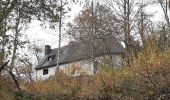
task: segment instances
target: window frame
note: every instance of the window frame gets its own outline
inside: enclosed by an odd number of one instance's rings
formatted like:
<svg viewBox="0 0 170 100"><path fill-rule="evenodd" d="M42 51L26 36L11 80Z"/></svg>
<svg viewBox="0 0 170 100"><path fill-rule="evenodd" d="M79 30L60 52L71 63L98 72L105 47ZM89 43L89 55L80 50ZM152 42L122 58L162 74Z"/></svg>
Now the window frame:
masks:
<svg viewBox="0 0 170 100"><path fill-rule="evenodd" d="M49 71L47 67L46 69L43 69L43 75L47 75Z"/></svg>

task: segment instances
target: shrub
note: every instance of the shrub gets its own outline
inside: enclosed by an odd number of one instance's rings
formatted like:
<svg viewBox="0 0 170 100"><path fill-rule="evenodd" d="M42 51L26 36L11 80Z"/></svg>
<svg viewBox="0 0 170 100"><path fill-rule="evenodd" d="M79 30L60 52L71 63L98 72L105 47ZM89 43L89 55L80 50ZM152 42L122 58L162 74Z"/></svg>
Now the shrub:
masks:
<svg viewBox="0 0 170 100"><path fill-rule="evenodd" d="M36 88L34 92L39 93L41 93L44 97L40 96L41 99L48 100L56 100L54 99L58 98L61 100L133 100L131 99L139 100L143 99L145 100L166 99L170 99L170 48L168 48L160 49L158 43L153 41L153 42L148 43L143 50L134 56L132 56L132 60L131 61L130 66L127 67L126 65L119 67L110 66L107 64L102 64L96 74L91 76L89 75L83 74L79 76L77 76L67 75L62 72L45 80L38 80L34 83ZM74 72L77 67L73 67ZM29 90L27 91L33 91L31 90L27 89Z"/></svg>

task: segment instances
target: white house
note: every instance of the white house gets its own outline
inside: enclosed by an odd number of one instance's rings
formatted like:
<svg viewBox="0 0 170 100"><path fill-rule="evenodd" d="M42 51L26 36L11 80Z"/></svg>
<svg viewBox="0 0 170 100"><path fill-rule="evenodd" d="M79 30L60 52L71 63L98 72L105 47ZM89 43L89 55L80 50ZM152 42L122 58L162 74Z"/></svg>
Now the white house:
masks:
<svg viewBox="0 0 170 100"><path fill-rule="evenodd" d="M73 75L78 75L82 72L83 72L89 75L93 75L95 72L96 64L102 60L104 58L110 57L115 60L116 63L119 64L122 62L122 54L124 54L124 48L115 38L113 41L113 39L105 42L101 41L96 41L92 47L89 42L77 43L75 42L71 43L68 45L60 48L60 53L59 66L60 70L62 70L67 74L69 74L70 68L70 66L73 67L74 71ZM54 75L56 71L57 65L57 54L58 48L50 49L52 48L48 45L46 45L45 48L45 54L43 58L39 64L35 69L37 78L47 78L51 75ZM93 62L92 60L93 57ZM79 68L76 68L77 67Z"/></svg>

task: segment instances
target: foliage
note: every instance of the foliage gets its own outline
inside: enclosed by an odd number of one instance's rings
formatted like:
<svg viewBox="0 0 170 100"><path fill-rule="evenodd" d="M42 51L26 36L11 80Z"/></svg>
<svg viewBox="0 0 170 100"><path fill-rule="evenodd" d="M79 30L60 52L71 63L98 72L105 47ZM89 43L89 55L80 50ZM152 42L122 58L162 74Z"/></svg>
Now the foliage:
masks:
<svg viewBox="0 0 170 100"><path fill-rule="evenodd" d="M32 92L42 93L48 97L52 97L52 99L52 100L58 98L58 97L64 100L68 99L71 100L79 99L82 100L119 100L126 99L124 100L139 99L169 99L170 97L170 89L169 91L170 85L170 73L170 66L169 62L170 56L169 57L170 52L170 48L159 49L159 42L156 40L152 39L148 39L147 46L145 47L148 47L144 49L136 56L132 57L131 66L124 66L119 68L117 67L104 66L106 65L102 64L102 65L96 74L92 76L86 75L74 76L69 76L67 75L62 72L45 80L37 80L34 84L36 89ZM28 87L27 89L29 91L30 91ZM55 95L53 97L50 95Z"/></svg>
<svg viewBox="0 0 170 100"><path fill-rule="evenodd" d="M82 39L86 39L91 41L92 40L100 38L107 40L104 36L109 34L108 37L112 40L118 36L125 43L126 51L126 60L128 64L121 67L112 65L107 63L102 63L97 71L96 75L86 75L79 65L72 65L65 70L68 72L61 71L55 75L43 80L38 80L34 81L31 74L32 72L32 63L26 59L22 58L22 62L25 62L25 66L22 66L21 70L17 70L21 73L26 75L31 79L26 79L20 78L21 90L16 91L15 83L18 78L13 76L14 83L12 80L5 72L0 74L0 95L1 99L6 100L57 100L55 99L64 100L114 100L139 100L137 99L152 100L159 99L164 100L170 99L170 52L170 48L165 45L168 41L170 28L167 9L167 3L164 3L158 0L164 12L168 27L165 27L167 24L161 25L161 28L155 27L148 16L149 14L145 13L144 8L151 3L150 1L144 2L139 2L132 0L126 0L122 1L118 0L103 0L106 1L106 5L101 5L97 4L95 8L87 5L80 15L75 18L74 23L69 24L69 35L80 41L85 41ZM64 10L62 5L59 6L58 0L52 0L48 1L44 0L2 0L0 3L0 43L1 47L0 56L0 66L7 59L12 58L9 67L11 74L16 66L16 62L19 53L19 49L23 47L26 42L21 39L23 36L23 30L28 26L32 19L37 19L52 24L52 28L59 22L59 11ZM35 56L37 56L37 60L40 60L39 53L42 53L42 50L36 47L33 47ZM142 44L135 41L135 32L141 37ZM81 74L78 76L74 75L77 71ZM137 40L141 41L138 37Z"/></svg>
<svg viewBox="0 0 170 100"><path fill-rule="evenodd" d="M10 84L12 80L11 80L9 76L4 75L2 76L1 74L0 81L0 87L1 85L0 90L0 97L5 100L12 100L14 96L14 92L13 94L14 90L13 92L14 88L13 85L15 84Z"/></svg>
<svg viewBox="0 0 170 100"><path fill-rule="evenodd" d="M96 7L92 8L87 2L85 9L80 12L78 16L76 16L73 23L69 23L67 24L69 29L68 30L67 32L69 36L71 36L72 39L73 37L73 41L89 41L89 43L91 39L96 40L101 39L103 43L105 39L108 38L108 37L113 39L115 37L115 33L112 31L115 31L116 25L116 18L111 10L107 7L105 5L97 4ZM94 10L94 11L92 10L93 8Z"/></svg>
<svg viewBox="0 0 170 100"><path fill-rule="evenodd" d="M3 95L3 99L13 99L13 97L19 100L53 100L57 99L64 100L78 100L76 99L85 100L119 100L126 99L124 100L139 99L170 99L170 72L170 66L169 62L170 56L170 48L166 48L162 49L159 48L159 40L155 37L148 37L147 43L145 47L142 51L137 54L137 56L133 56L129 67L125 65L121 67L111 67L108 65L102 64L100 68L95 75L89 75L83 74L79 76L66 75L62 70L59 73L44 80L38 80L32 83L26 82L21 83L21 88L25 91L19 91L14 94L13 93L11 85L4 83L0 82L0 83L7 88L1 88L0 95ZM71 71L80 70L80 67L78 65L74 65L70 68L69 72Z"/></svg>

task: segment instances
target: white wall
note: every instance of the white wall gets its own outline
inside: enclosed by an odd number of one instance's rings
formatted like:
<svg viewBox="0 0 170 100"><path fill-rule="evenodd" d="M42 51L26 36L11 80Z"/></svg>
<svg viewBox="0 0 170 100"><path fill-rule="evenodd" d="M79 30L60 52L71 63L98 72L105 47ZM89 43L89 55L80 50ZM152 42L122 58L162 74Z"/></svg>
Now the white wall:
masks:
<svg viewBox="0 0 170 100"><path fill-rule="evenodd" d="M66 73L68 75L75 76L79 76L81 72L83 72L88 75L94 75L94 68L92 62L86 60L82 60L82 61L71 63L63 65L58 66L61 68L59 69L64 71L64 73ZM42 69L36 71L37 78L38 78L42 79L47 78L52 75L54 75L56 70L56 66L47 68L45 69L48 69L48 74L44 75L43 74L43 69ZM122 62L121 56L117 55L112 56L113 58L114 60L115 58L115 64L116 62L119 66L120 62L121 64ZM76 65L80 66L80 70L76 70L74 74L71 74L70 69L70 67L75 67L72 65ZM100 62L104 59L108 57L106 56L105 58L101 57L97 57L96 60Z"/></svg>
<svg viewBox="0 0 170 100"><path fill-rule="evenodd" d="M93 75L93 70L94 72L93 65L93 64L88 61L84 61L86 60L82 61L81 61L68 64L58 66L60 67L60 70L62 70L68 75L70 75L70 71L71 71L69 67L73 67L71 66L76 65L80 66L80 70L76 70L74 75L72 73L72 77L73 76L79 76L82 71L86 73L88 75ZM55 67L44 68L44 69L48 69L48 74L44 75L43 74L43 69L37 70L36 71L36 75L38 79L43 79L47 78L52 75L54 75L56 70L57 66L53 66Z"/></svg>
<svg viewBox="0 0 170 100"><path fill-rule="evenodd" d="M90 62L86 60L84 60L82 61L76 62L67 64L65 65L61 65L60 68L62 70L68 75L74 76L78 76L82 73L80 72L84 72L88 75L93 75L93 70L94 72L93 66L94 65ZM80 69L77 69L75 72L75 74L70 74L71 66L73 69L74 65L76 65L80 67Z"/></svg>
<svg viewBox="0 0 170 100"><path fill-rule="evenodd" d="M96 60L101 63L102 63L109 60L114 64L117 66L122 66L123 62L122 56L120 55L112 55L112 59L111 61L109 56L104 56L95 58L95 60Z"/></svg>
<svg viewBox="0 0 170 100"><path fill-rule="evenodd" d="M51 67L47 68L44 68L44 69L48 69L48 74L44 75L43 74L43 69L38 70L36 70L36 77L39 79L44 79L49 77L50 76L55 74L56 68L57 67Z"/></svg>

